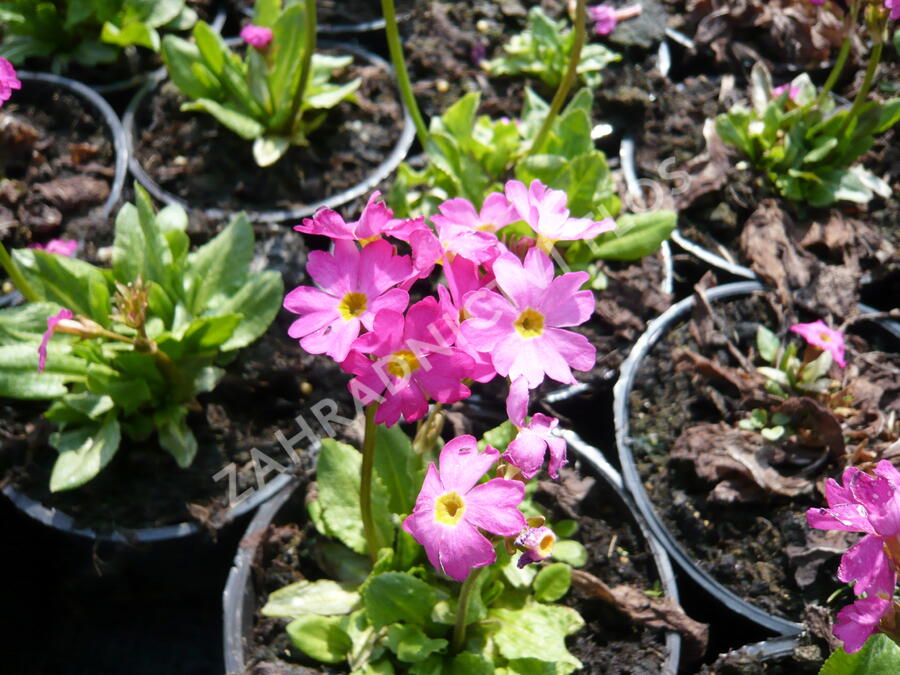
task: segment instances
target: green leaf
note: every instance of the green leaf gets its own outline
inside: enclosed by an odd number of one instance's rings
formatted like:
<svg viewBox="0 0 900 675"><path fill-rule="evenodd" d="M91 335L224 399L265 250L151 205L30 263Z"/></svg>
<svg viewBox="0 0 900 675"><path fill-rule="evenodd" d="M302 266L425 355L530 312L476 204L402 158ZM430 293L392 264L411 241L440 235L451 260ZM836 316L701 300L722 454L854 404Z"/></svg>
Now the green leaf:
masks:
<svg viewBox="0 0 900 675"><path fill-rule="evenodd" d="M241 286L240 290L226 299L213 298L210 302L210 309L223 314L238 313L242 314L242 319L226 342L221 347L221 351L230 351L249 345L262 335L271 324L280 309L284 294L284 285L280 274L271 269L253 276Z"/></svg>
<svg viewBox="0 0 900 675"><path fill-rule="evenodd" d="M556 535L560 538L567 538L573 536L578 530L578 522L574 520L565 519L567 520L562 520L550 525Z"/></svg>
<svg viewBox="0 0 900 675"><path fill-rule="evenodd" d="M771 75L765 65L761 62L757 62L751 69L750 90L751 101L755 111L758 115L762 116L765 112L772 100L773 85Z"/></svg>
<svg viewBox="0 0 900 675"><path fill-rule="evenodd" d="M775 363L781 344L777 336L770 330L764 326L759 325L756 334L756 341L757 349L761 357L768 363Z"/></svg>
<svg viewBox="0 0 900 675"><path fill-rule="evenodd" d="M156 214L150 195L142 186L135 182L134 187L139 226L142 238L144 264L143 268L145 276L143 281L152 281L161 285L170 295L174 295L177 290L172 282L170 268L172 264L172 256L171 251L157 221Z"/></svg>
<svg viewBox="0 0 900 675"><path fill-rule="evenodd" d="M441 639L429 639L420 627L406 624L393 624L388 629L387 638L389 647L397 656L400 661L411 663L416 663L424 660L433 653L445 649L448 644L447 640Z"/></svg>
<svg viewBox="0 0 900 675"><path fill-rule="evenodd" d="M785 432L785 427L778 425L780 426L770 427L760 429L760 434L767 440L774 442L782 438Z"/></svg>
<svg viewBox="0 0 900 675"><path fill-rule="evenodd" d="M73 393L66 396L63 400L67 406L79 412L89 419L96 420L114 408L114 402L110 396L96 394L86 391L78 393Z"/></svg>
<svg viewBox="0 0 900 675"><path fill-rule="evenodd" d="M162 39L161 54L169 76L172 81L185 96L191 99L197 99L214 98L219 94L220 86L212 86L196 77L193 64L202 64L200 52L196 45L176 36L167 35Z"/></svg>
<svg viewBox="0 0 900 675"><path fill-rule="evenodd" d="M437 598L432 586L407 573L397 572L387 572L371 579L363 591L363 596L366 612L372 624L376 629L399 621L422 626L429 616Z"/></svg>
<svg viewBox="0 0 900 675"><path fill-rule="evenodd" d="M881 104L880 115L878 125L873 133L878 134L884 133L895 125L900 119L900 98L893 98ZM895 41L900 33L895 31Z"/></svg>
<svg viewBox="0 0 900 675"><path fill-rule="evenodd" d="M588 246L596 259L631 261L637 260L658 250L662 242L670 236L677 224L677 213L663 210L643 213L624 215L618 218L616 230L602 234Z"/></svg>
<svg viewBox="0 0 900 675"><path fill-rule="evenodd" d="M100 37L103 42L123 47L134 45L145 47L153 51L159 51L160 45L160 38L156 30L152 27L140 22L130 22L120 28L111 22L107 21L103 25Z"/></svg>
<svg viewBox="0 0 900 675"><path fill-rule="evenodd" d="M224 126L246 140L253 140L261 136L265 131L265 127L253 118L242 112L235 110L227 104L222 104L209 98L197 97L193 102L182 104L181 111L198 111L205 112L211 115Z"/></svg>
<svg viewBox="0 0 900 675"><path fill-rule="evenodd" d="M157 429L160 446L172 455L180 468L186 468L191 465L197 452L198 446L197 441L186 420L187 410L183 405L172 405L157 411L154 415L154 423Z"/></svg>
<svg viewBox="0 0 900 675"><path fill-rule="evenodd" d="M388 428L379 425L376 430L375 471L387 489L389 510L397 514L406 514L411 513L421 486L421 463L413 450L408 436L398 425Z"/></svg>
<svg viewBox="0 0 900 675"><path fill-rule="evenodd" d="M896 675L900 670L900 647L884 634L875 634L870 637L860 650L852 654L847 654L842 647L834 652L822 666L819 675Z"/></svg>
<svg viewBox="0 0 900 675"><path fill-rule="evenodd" d="M563 597L568 591L571 584L571 568L568 564L559 562L542 567L533 581L533 586L536 599L543 602L553 602Z"/></svg>
<svg viewBox="0 0 900 675"><path fill-rule="evenodd" d="M266 604L260 612L265 616L295 618L308 614L327 615L340 615L349 614L359 602L360 598L359 594L334 581L328 580L309 581L304 580L289 585L271 593Z"/></svg>
<svg viewBox="0 0 900 675"><path fill-rule="evenodd" d="M206 22L200 21L193 28L192 34L200 54L207 68L218 77L222 75L229 51L220 35L213 30Z"/></svg>
<svg viewBox="0 0 900 675"><path fill-rule="evenodd" d="M186 330L179 346L183 355L219 350L232 336L242 317L238 314L223 314L194 320Z"/></svg>
<svg viewBox="0 0 900 675"><path fill-rule="evenodd" d="M319 563L328 577L357 586L365 582L372 569L372 565L367 557L354 552L339 542L328 540L318 541L316 547Z"/></svg>
<svg viewBox="0 0 900 675"><path fill-rule="evenodd" d="M571 672L583 666L565 647L565 637L573 634L584 626L584 621L574 609L558 605L545 605L537 603L530 603L519 609L499 608L492 609L489 613L489 618L499 622L499 629L493 638L500 653L504 658L511 659L531 658L564 666L564 672Z"/></svg>
<svg viewBox="0 0 900 675"><path fill-rule="evenodd" d="M268 83L274 104L275 115L268 121L268 129L279 129L293 118L295 112L292 106L296 91L299 86L306 39L304 3L297 3L286 8L272 27L273 39L269 47L269 58L272 65L269 74Z"/></svg>
<svg viewBox="0 0 900 675"><path fill-rule="evenodd" d="M50 491L57 492L77 488L94 478L112 459L119 448L120 438L119 424L114 415L110 415L102 425L84 427L51 434L49 442L60 453L54 465L50 480Z"/></svg>
<svg viewBox="0 0 900 675"><path fill-rule="evenodd" d="M764 367L758 367L757 371L768 379L783 387L789 388L791 386L788 377L785 372L776 368Z"/></svg>
<svg viewBox="0 0 900 675"><path fill-rule="evenodd" d="M478 445L479 451L483 452L487 445L490 445L501 453L505 451L510 442L517 436L518 430L513 423L508 420L498 426L485 432L482 438Z"/></svg>
<svg viewBox="0 0 900 675"><path fill-rule="evenodd" d="M586 549L581 543L574 540L559 540L555 543L552 555L553 559L566 563L574 567L581 567L585 565L588 557Z"/></svg>
<svg viewBox="0 0 900 675"><path fill-rule="evenodd" d="M825 350L812 361L803 366L799 374L799 382L806 384L811 383L826 375L832 364L833 358L830 351Z"/></svg>
<svg viewBox="0 0 900 675"><path fill-rule="evenodd" d="M338 663L345 660L352 646L352 642L349 636L341 627L341 617L329 616L307 615L295 619L287 625L286 629L295 646L310 657L324 663Z"/></svg>
<svg viewBox="0 0 900 675"><path fill-rule="evenodd" d="M91 363L88 367L85 383L89 391L101 395L109 395L115 402L127 414L134 412L143 404L151 401L153 397L148 385L143 379L125 377L118 371L100 363Z"/></svg>
<svg viewBox="0 0 900 675"><path fill-rule="evenodd" d="M239 291L247 280L254 247L254 235L253 230L245 214L241 213L234 217L225 229L204 245L189 255L185 279L188 310L198 316L206 312L212 300L218 296L228 297Z"/></svg>
<svg viewBox="0 0 900 675"><path fill-rule="evenodd" d="M284 136L279 136L266 134L255 139L252 150L255 161L261 167L266 167L271 165L278 161L287 151L290 147L290 139Z"/></svg>

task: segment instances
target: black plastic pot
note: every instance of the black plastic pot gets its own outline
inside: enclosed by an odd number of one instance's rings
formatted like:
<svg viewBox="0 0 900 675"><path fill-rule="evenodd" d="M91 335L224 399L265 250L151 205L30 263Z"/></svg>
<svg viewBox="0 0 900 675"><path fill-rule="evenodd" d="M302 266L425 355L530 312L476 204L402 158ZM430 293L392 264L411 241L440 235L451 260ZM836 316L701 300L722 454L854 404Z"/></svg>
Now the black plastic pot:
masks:
<svg viewBox="0 0 900 675"><path fill-rule="evenodd" d="M402 131L392 151L369 175L366 179L351 188L330 196L320 201L297 209L286 210L252 211L246 212L251 222L282 222L300 219L313 214L321 207L335 208L352 200L366 195L394 171L405 157L415 138L415 129L410 114L403 106L404 118ZM135 95L130 102L123 117L125 135L130 153L129 166L132 174L154 198L167 204L178 204L187 210L191 210L191 205L165 190L153 180L136 159L133 152L137 132L135 120L136 111L146 97L151 95L166 77L165 69L159 69ZM319 41L318 46L336 48L348 52L376 66L383 68L392 73L391 66L379 56L354 44ZM212 208L202 211L208 218L219 220L228 218L230 211ZM232 44L239 42L240 38L231 38L225 42Z"/></svg>
<svg viewBox="0 0 900 675"><path fill-rule="evenodd" d="M101 218L106 218L120 200L128 167L128 146L123 128L118 116L104 98L93 89L77 81L63 76L47 73L38 73L26 71L18 71L17 76L23 82L23 87L27 87L29 82L41 82L52 86L66 89L85 100L97 111L107 128L112 139L116 157L115 162L113 182L110 187L110 193L100 212Z"/></svg>
<svg viewBox="0 0 900 675"><path fill-rule="evenodd" d="M247 666L245 655L248 641L251 637L256 595L252 570L252 564L257 555L260 539L258 535L267 528L298 487L296 482L288 486L260 508L249 525L234 560L223 595L224 660L226 673L233 675L244 673ZM623 487L622 477L606 460L598 449L584 443L574 432L566 430L561 433L576 457L575 466L581 463L600 476L632 514L651 551L664 594L678 602L678 592L669 557L665 550L655 539L642 516ZM664 675L674 675L678 672L681 650L681 636L675 632L666 632L666 659L660 672Z"/></svg>
<svg viewBox="0 0 900 675"><path fill-rule="evenodd" d="M645 489L632 452L629 426L630 396L641 361L670 328L689 315L694 305L694 297L689 297L675 304L659 317L651 322L644 334L639 338L620 370L620 376L614 388L614 419L619 457L626 486L654 536L662 543L672 557L689 576L729 609L748 618L763 628L784 636L795 636L803 630L803 625L768 613L741 598L723 585L697 564L660 519ZM712 302L763 290L763 286L757 281L745 281L719 286L706 291L705 297ZM896 323L880 320L878 322L885 330L900 338ZM858 306L866 313L874 310L864 305Z"/></svg>

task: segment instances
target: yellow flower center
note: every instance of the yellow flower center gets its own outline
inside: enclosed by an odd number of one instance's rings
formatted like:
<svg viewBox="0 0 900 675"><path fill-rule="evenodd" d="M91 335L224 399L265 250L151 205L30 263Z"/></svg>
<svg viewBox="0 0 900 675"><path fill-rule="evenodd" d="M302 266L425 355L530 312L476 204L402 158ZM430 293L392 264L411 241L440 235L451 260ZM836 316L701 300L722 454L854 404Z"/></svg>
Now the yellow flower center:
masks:
<svg viewBox="0 0 900 675"><path fill-rule="evenodd" d="M544 316L540 313L530 308L528 308L521 313L514 323L515 328L521 337L528 339L537 337L542 334L544 327Z"/></svg>
<svg viewBox="0 0 900 675"><path fill-rule="evenodd" d="M555 542L555 537L551 534L546 534L541 540L539 544L539 552L542 557L549 557L552 552Z"/></svg>
<svg viewBox="0 0 900 675"><path fill-rule="evenodd" d="M344 320L348 321L356 318L366 311L367 307L367 299L365 294L356 292L352 292L345 295L338 306L338 310Z"/></svg>
<svg viewBox="0 0 900 675"><path fill-rule="evenodd" d="M828 333L820 332L819 335L819 339L824 342L827 343L831 342L831 337Z"/></svg>
<svg viewBox="0 0 900 675"><path fill-rule="evenodd" d="M455 525L461 520L466 509L466 505L461 495L455 491L451 491L438 497L435 502L435 521L442 524L451 526Z"/></svg>
<svg viewBox="0 0 900 675"><path fill-rule="evenodd" d="M403 378L407 377L414 372L419 369L420 365L414 353L408 350L400 350L392 354L386 368L387 372L391 375L398 378Z"/></svg>
<svg viewBox="0 0 900 675"><path fill-rule="evenodd" d="M489 233L495 232L497 228L495 224L491 223L484 223L474 228L478 231L487 232L491 232Z"/></svg>

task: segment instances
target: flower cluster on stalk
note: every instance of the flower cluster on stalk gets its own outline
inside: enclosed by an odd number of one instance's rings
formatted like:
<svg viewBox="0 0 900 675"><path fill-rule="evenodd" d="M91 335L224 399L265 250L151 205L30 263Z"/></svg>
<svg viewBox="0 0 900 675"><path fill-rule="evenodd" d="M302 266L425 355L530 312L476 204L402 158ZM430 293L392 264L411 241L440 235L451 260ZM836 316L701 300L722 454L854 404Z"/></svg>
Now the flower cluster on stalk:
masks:
<svg viewBox="0 0 900 675"><path fill-rule="evenodd" d="M522 551L521 565L548 557L555 537L542 523L528 523L518 508L524 496L524 482L541 470L549 453L548 471L553 478L566 460L565 441L552 433L558 421L538 413L526 421L529 393L547 378L562 383L574 383L573 370L589 370L595 364L596 350L584 336L570 329L589 319L595 307L592 291L580 289L589 280L586 272L557 273L550 255L557 240L589 239L616 227L611 219L572 218L564 192L551 189L536 180L529 186L513 180L478 205L461 198L447 200L428 218L400 219L373 193L357 222L348 222L326 207L294 229L331 239L330 250L310 253L307 269L314 285L300 286L286 295L284 306L298 316L288 331L307 352L331 356L351 376L348 389L361 404L375 407L374 423L389 425L423 419L432 403L451 404L471 396L471 385L501 376L511 384L506 409L518 433L503 455L490 446L480 452L473 437L464 435L446 443L437 465L431 464L412 514L402 527L422 544L434 568L459 581L466 579L472 569L495 562L494 543L485 534L506 538L508 545ZM503 227L522 221L533 230L535 237L501 238ZM422 297L416 282L438 275L442 277L431 285L435 293ZM496 464L498 477L480 483Z"/></svg>

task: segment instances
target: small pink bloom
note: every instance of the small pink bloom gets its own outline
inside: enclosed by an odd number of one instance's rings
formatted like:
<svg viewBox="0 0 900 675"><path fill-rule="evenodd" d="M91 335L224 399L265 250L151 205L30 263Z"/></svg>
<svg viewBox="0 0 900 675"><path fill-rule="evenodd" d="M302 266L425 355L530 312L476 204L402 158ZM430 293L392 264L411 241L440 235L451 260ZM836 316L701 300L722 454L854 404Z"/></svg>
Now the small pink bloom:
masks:
<svg viewBox="0 0 900 675"><path fill-rule="evenodd" d="M810 0L811 3L815 5L820 6L824 4L825 0Z"/></svg>
<svg viewBox="0 0 900 675"><path fill-rule="evenodd" d="M591 21L595 22L594 29L596 34L601 35L609 35L615 28L618 21L615 8L609 5L602 4L597 6L588 7L588 14Z"/></svg>
<svg viewBox="0 0 900 675"><path fill-rule="evenodd" d="M524 484L518 481L495 478L483 484L476 484L498 459L498 452L489 446L483 453L478 453L476 439L466 434L452 440L442 449L439 460L439 471L431 462L412 514L403 521L403 528L425 548L428 559L436 569L458 581L464 581L472 569L492 564L496 559L494 546L479 530L505 537L518 535L526 526L525 518L517 508L524 497Z"/></svg>
<svg viewBox="0 0 900 675"><path fill-rule="evenodd" d="M891 10L890 15L890 20L895 20L900 19L900 0L884 0L884 6Z"/></svg>
<svg viewBox="0 0 900 675"><path fill-rule="evenodd" d="M333 254L315 250L309 254L307 270L311 278L319 287L301 286L288 293L284 301L284 308L301 316L289 326L288 335L299 340L301 347L311 354L326 354L340 363L346 358L352 344L364 327L371 330L376 314L386 309L401 313L410 301L407 291L393 287L410 276L412 269L408 256L396 256L393 247L386 241L376 241L366 246L360 251L352 240L335 240Z"/></svg>
<svg viewBox="0 0 900 675"><path fill-rule="evenodd" d="M524 220L536 233L545 239L553 241L564 240L592 239L600 234L615 229L616 224L610 217L599 221L593 221L589 218L570 218L567 206L567 196L564 191L551 189L542 184L539 180L535 179L527 190L522 182L514 180L508 181L505 186L506 197L515 209L520 219Z"/></svg>
<svg viewBox="0 0 900 675"><path fill-rule="evenodd" d="M51 239L46 245L42 244L32 244L29 248L39 250L43 250L48 253L60 255L66 257L70 257L74 254L78 247L77 241L73 240L55 239Z"/></svg>
<svg viewBox="0 0 900 675"><path fill-rule="evenodd" d="M427 412L429 398L442 403L453 403L469 396L472 392L461 382L471 374L473 361L466 353L452 346L452 330L445 320L437 301L431 296L409 307L406 317L394 310L383 310L376 316L372 330L355 341L347 358L341 365L344 370L357 376L348 385L350 392L366 405L382 398L374 422L391 426L399 421L401 414L407 423L422 418ZM362 354L371 354L379 359L374 362Z"/></svg>
<svg viewBox="0 0 900 675"><path fill-rule="evenodd" d="M515 426L519 428L523 427L529 401L529 392L527 380L523 377L519 377L511 382L509 392L506 401L506 409L508 418Z"/></svg>
<svg viewBox="0 0 900 675"><path fill-rule="evenodd" d="M49 342L59 322L65 319L71 319L74 315L72 311L64 308L54 316L47 317L47 329L43 335L38 350L39 358L38 371L42 373L45 368Z"/></svg>
<svg viewBox="0 0 900 675"><path fill-rule="evenodd" d="M12 90L16 90L21 89L21 81L17 78L15 69L7 59L0 57L0 106L12 96Z"/></svg>
<svg viewBox="0 0 900 675"><path fill-rule="evenodd" d="M837 613L833 631L834 635L843 641L846 653L854 653L860 650L869 637L878 632L880 620L890 611L892 604L890 599L876 595L872 595L865 598L858 599L853 603L844 607Z"/></svg>
<svg viewBox="0 0 900 675"><path fill-rule="evenodd" d="M509 445L503 459L519 469L526 479L530 479L542 469L548 448L550 456L548 472L553 479L557 478L559 468L567 462L566 455L566 442L563 438L553 435L553 431L558 425L558 420L537 412L526 427L521 428L517 436Z"/></svg>
<svg viewBox="0 0 900 675"><path fill-rule="evenodd" d="M844 336L840 331L830 328L821 320L809 323L802 323L791 326L790 330L804 338L808 344L824 351L829 351L837 364L842 367L846 366Z"/></svg>
<svg viewBox="0 0 900 675"><path fill-rule="evenodd" d="M548 527L542 526L535 528L528 527L516 538L514 545L523 551L517 563L517 567L521 569L530 563L544 560L552 554L553 547L556 541L556 534Z"/></svg>
<svg viewBox="0 0 900 675"><path fill-rule="evenodd" d="M464 308L471 317L462 323L461 331L475 349L491 354L492 362L498 373L514 380L524 376L530 388L537 388L546 376L563 383L575 382L570 369L589 370L595 364L596 350L584 336L561 328L581 324L589 318L595 309L592 292L579 290L589 277L585 272L568 273L554 278L553 264L548 256L535 247L527 253L524 263L508 251L497 258L492 267L498 285L505 295L484 289L467 294Z"/></svg>
<svg viewBox="0 0 900 675"><path fill-rule="evenodd" d="M249 24L241 30L240 35L244 42L259 50L265 49L271 43L273 36L272 30L268 27L258 26Z"/></svg>
<svg viewBox="0 0 900 675"><path fill-rule="evenodd" d="M799 96L800 90L799 86L793 85L789 83L785 83L773 89L772 94L775 99L787 92L789 100L796 101L798 96Z"/></svg>
<svg viewBox="0 0 900 675"><path fill-rule="evenodd" d="M422 217L408 220L394 218L393 211L383 203L380 191L373 191L358 220L347 223L340 214L329 208L320 208L312 218L305 218L302 224L294 227L295 230L303 233L326 236L333 239L355 240L365 244L375 240L383 235L387 235L409 242L411 234L419 230L429 230Z"/></svg>

